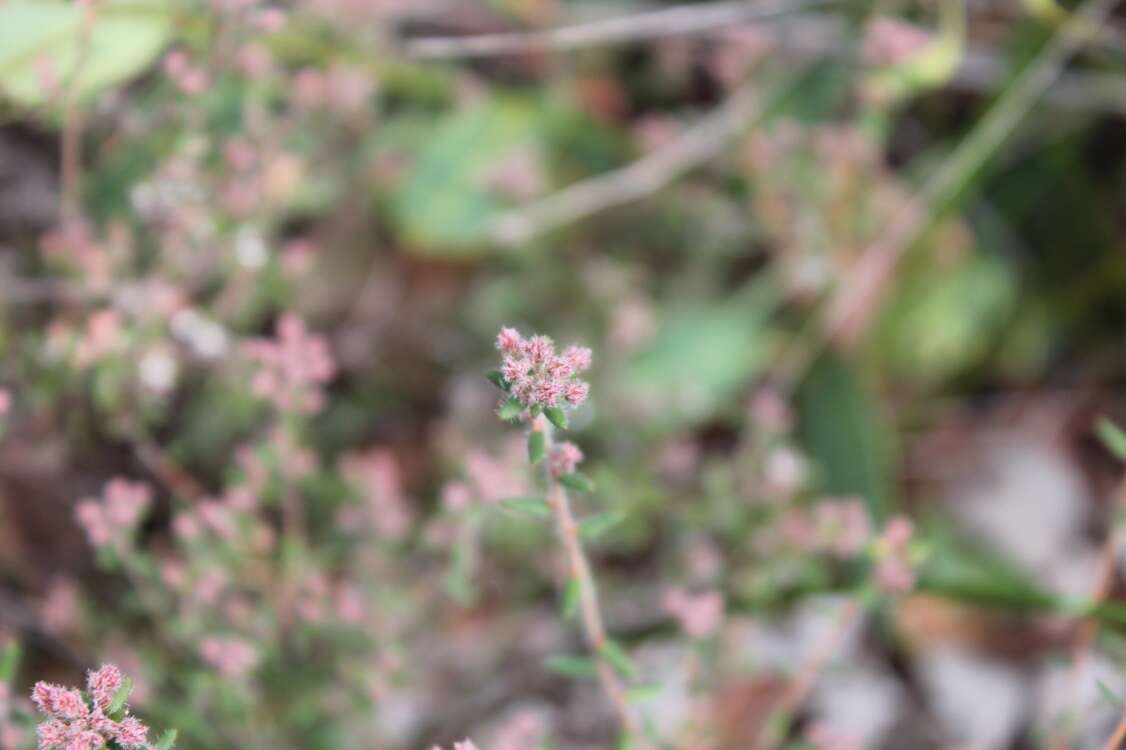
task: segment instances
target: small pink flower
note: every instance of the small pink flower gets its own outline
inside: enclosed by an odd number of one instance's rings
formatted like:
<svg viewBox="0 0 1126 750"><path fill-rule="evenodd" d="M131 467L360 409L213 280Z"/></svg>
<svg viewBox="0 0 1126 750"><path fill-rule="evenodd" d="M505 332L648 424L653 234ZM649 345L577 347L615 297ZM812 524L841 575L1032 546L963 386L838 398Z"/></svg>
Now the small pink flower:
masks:
<svg viewBox="0 0 1126 750"><path fill-rule="evenodd" d="M589 386L586 382L576 381L568 384L565 388L564 397L569 405L577 407L582 404L586 399L589 393Z"/></svg>
<svg viewBox="0 0 1126 750"><path fill-rule="evenodd" d="M522 349L522 353L526 356L533 366L541 366L548 362L554 355L554 343L550 338L542 335L535 335L523 342Z"/></svg>
<svg viewBox="0 0 1126 750"><path fill-rule="evenodd" d="M89 672L87 680L87 689L97 708L104 712L108 711L117 692L123 684L123 677L121 671L114 665L108 664L102 666L96 671Z"/></svg>
<svg viewBox="0 0 1126 750"><path fill-rule="evenodd" d="M37 726L37 733L38 743L40 750L52 750L65 748L68 740L69 731L67 725L60 721L52 719Z"/></svg>
<svg viewBox="0 0 1126 750"><path fill-rule="evenodd" d="M549 457L549 468L552 475L558 477L568 474L573 473L584 458L582 451L574 444L570 442L564 442L554 446Z"/></svg>
<svg viewBox="0 0 1126 750"><path fill-rule="evenodd" d="M567 348L563 353L562 357L569 365L573 373L577 373L589 369L592 362L592 353L590 348L573 345Z"/></svg>
<svg viewBox="0 0 1126 750"><path fill-rule="evenodd" d="M127 716L110 729L111 736L121 745L126 748L132 748L145 747L147 743L148 728L143 723L133 716Z"/></svg>

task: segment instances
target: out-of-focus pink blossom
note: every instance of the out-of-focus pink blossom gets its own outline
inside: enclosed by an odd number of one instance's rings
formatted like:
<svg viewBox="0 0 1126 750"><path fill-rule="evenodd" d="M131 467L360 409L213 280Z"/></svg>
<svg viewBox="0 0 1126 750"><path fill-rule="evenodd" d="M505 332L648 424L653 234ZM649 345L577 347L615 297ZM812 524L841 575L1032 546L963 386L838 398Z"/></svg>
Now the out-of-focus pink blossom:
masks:
<svg viewBox="0 0 1126 750"><path fill-rule="evenodd" d="M12 396L10 391L5 388L0 388L0 416L6 415L10 412L12 404Z"/></svg>
<svg viewBox="0 0 1126 750"><path fill-rule="evenodd" d="M215 669L223 676L230 679L240 679L250 672L258 662L258 651L252 643L241 638L233 636L209 636L200 643L200 654L204 661Z"/></svg>
<svg viewBox="0 0 1126 750"><path fill-rule="evenodd" d="M909 592L914 588L917 578L916 572L908 557L908 546L914 534L914 527L910 519L900 516L891 520L887 525L876 546L877 559L874 576L877 585L885 592L891 594L901 594Z"/></svg>
<svg viewBox="0 0 1126 750"><path fill-rule="evenodd" d="M143 482L134 482L121 478L115 478L106 484L102 499L91 498L80 501L76 507L75 513L79 524L83 527L92 546L98 549L109 546L123 547L138 524L151 502L151 488Z"/></svg>
<svg viewBox="0 0 1126 750"><path fill-rule="evenodd" d="M410 504L403 490L398 463L393 453L389 449L376 447L364 453L347 454L342 460L340 468L343 474L362 491L364 502L361 506L346 506L338 520L338 526L347 530L359 525L368 527L391 539L400 539L409 529L411 521Z"/></svg>
<svg viewBox="0 0 1126 750"><path fill-rule="evenodd" d="M584 347L572 346L557 356L552 339L538 334L524 340L516 330L506 327L498 334L496 345L502 354L501 373L509 385L511 394L525 407L578 407L587 397L590 385L577 379L578 374L591 365L591 351Z"/></svg>
<svg viewBox="0 0 1126 750"><path fill-rule="evenodd" d="M877 17L866 26L862 46L862 57L868 64L884 66L904 63L918 54L934 41L934 33L898 19L887 17Z"/></svg>
<svg viewBox="0 0 1126 750"><path fill-rule="evenodd" d="M573 473L584 458L582 451L572 442L563 442L554 446L548 458L549 470L553 476L558 477L568 474Z"/></svg>
<svg viewBox="0 0 1126 750"><path fill-rule="evenodd" d="M255 339L243 345L246 355L259 366L251 384L252 391L257 395L271 400L279 411L309 413L319 411L324 402L323 384L329 381L335 373L335 364L327 341L324 337L310 333L301 319L292 314L287 314L278 320L275 339Z"/></svg>
<svg viewBox="0 0 1126 750"><path fill-rule="evenodd" d="M685 634L692 638L706 638L716 633L722 623L725 606L723 594L717 591L710 591L697 594L692 594L682 589L673 589L665 593L663 601L664 610L675 618Z"/></svg>

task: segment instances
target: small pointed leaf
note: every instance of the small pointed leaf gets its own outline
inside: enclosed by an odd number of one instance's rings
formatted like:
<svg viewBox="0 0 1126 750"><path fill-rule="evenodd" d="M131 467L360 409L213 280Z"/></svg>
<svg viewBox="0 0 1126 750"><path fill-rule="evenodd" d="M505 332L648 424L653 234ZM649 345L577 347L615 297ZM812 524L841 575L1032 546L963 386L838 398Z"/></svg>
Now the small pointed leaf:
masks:
<svg viewBox="0 0 1126 750"><path fill-rule="evenodd" d="M173 747L178 735L178 731L175 729L166 730L154 747L154 750L169 750Z"/></svg>
<svg viewBox="0 0 1126 750"><path fill-rule="evenodd" d="M128 677L124 677L121 685L115 693L106 714L111 718L117 717L122 713L133 687L132 680Z"/></svg>
<svg viewBox="0 0 1126 750"><path fill-rule="evenodd" d="M511 386L505 379L499 370L491 370L486 375L487 379L498 388L507 392L509 391Z"/></svg>
<svg viewBox="0 0 1126 750"><path fill-rule="evenodd" d="M564 593L563 606L563 616L565 620L573 619L577 613L580 601L581 593L581 586L578 579L572 575L568 580Z"/></svg>
<svg viewBox="0 0 1126 750"><path fill-rule="evenodd" d="M499 408L497 413L499 418L506 421L511 421L519 417L523 410L523 406L517 398L513 397L509 397Z"/></svg>
<svg viewBox="0 0 1126 750"><path fill-rule="evenodd" d="M1101 417L1096 424L1096 432L1106 448L1122 461L1126 461L1126 433L1109 419L1105 417Z"/></svg>
<svg viewBox="0 0 1126 750"><path fill-rule="evenodd" d="M533 496L528 497L515 497L506 499L501 501L500 506L504 510L516 513L546 517L551 515L551 511L543 497Z"/></svg>
<svg viewBox="0 0 1126 750"><path fill-rule="evenodd" d="M598 652L612 667L624 677L631 679L635 677L637 672L636 668L632 660L620 645L611 640L606 640Z"/></svg>
<svg viewBox="0 0 1126 750"><path fill-rule="evenodd" d="M574 472L560 476L559 480L563 485L573 490L590 493L594 491L595 486L592 480L584 474L577 472Z"/></svg>
<svg viewBox="0 0 1126 750"><path fill-rule="evenodd" d="M590 678L597 676L597 670L593 661L585 657L563 656L554 656L547 660L546 667L552 671L571 677L582 678Z"/></svg>
<svg viewBox="0 0 1126 750"><path fill-rule="evenodd" d="M532 464L537 464L544 458L546 445L544 433L540 431L532 431L528 437L528 451L529 459Z"/></svg>
<svg viewBox="0 0 1126 750"><path fill-rule="evenodd" d="M558 407L548 407L544 409L544 414L550 422L558 428L564 430L568 428L568 420L566 414L562 408Z"/></svg>

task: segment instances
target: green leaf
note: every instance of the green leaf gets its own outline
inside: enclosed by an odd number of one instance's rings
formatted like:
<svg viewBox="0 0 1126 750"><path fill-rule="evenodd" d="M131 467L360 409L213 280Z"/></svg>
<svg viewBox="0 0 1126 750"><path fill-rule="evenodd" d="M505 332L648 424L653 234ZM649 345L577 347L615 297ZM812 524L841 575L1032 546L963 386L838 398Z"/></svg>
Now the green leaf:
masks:
<svg viewBox="0 0 1126 750"><path fill-rule="evenodd" d="M568 580L564 593L563 604L563 616L565 620L571 620L577 614L581 596L581 585L576 577L572 576Z"/></svg>
<svg viewBox="0 0 1126 750"><path fill-rule="evenodd" d="M1095 679L1102 698L1113 708L1120 709L1126 706L1126 701L1114 691L1110 688L1100 679Z"/></svg>
<svg viewBox="0 0 1126 750"><path fill-rule="evenodd" d="M613 510L596 514L582 520L579 525L580 536L585 540L594 540L622 522L625 518L625 514L617 510Z"/></svg>
<svg viewBox="0 0 1126 750"><path fill-rule="evenodd" d="M529 433L527 445L528 445L528 451L529 459L532 464L537 464L544 458L546 445L544 433L537 430Z"/></svg>
<svg viewBox="0 0 1126 750"><path fill-rule="evenodd" d="M611 640L607 640L602 645L599 651L600 656L606 660L619 674L628 679L633 679L637 675L637 670L632 660L620 645Z"/></svg>
<svg viewBox="0 0 1126 750"><path fill-rule="evenodd" d="M638 420L648 428L666 432L710 417L726 405L731 404L765 363L768 350L766 335L767 313L771 305L771 296L756 289L751 299L737 298L718 305L686 308L671 314L660 324L659 332L650 343L625 369L621 381L629 384L628 398L643 418Z"/></svg>
<svg viewBox="0 0 1126 750"><path fill-rule="evenodd" d="M509 392L511 387L500 371L494 369L486 373L486 378L498 388L506 392Z"/></svg>
<svg viewBox="0 0 1126 750"><path fill-rule="evenodd" d="M116 717L122 713L133 687L131 678L124 677L121 685L115 693L106 714L112 718Z"/></svg>
<svg viewBox="0 0 1126 750"><path fill-rule="evenodd" d="M1101 417L1096 424L1096 433L1106 448L1122 461L1126 462L1126 433L1109 419L1105 417Z"/></svg>
<svg viewBox="0 0 1126 750"><path fill-rule="evenodd" d="M157 743L154 747L154 750L169 750L173 747L178 735L178 731L175 729L170 729L165 731Z"/></svg>
<svg viewBox="0 0 1126 750"><path fill-rule="evenodd" d="M563 409L559 407L548 407L544 409L544 414L550 422L558 428L564 430L568 428L568 419Z"/></svg>
<svg viewBox="0 0 1126 750"><path fill-rule="evenodd" d="M590 658L569 656L553 656L547 660L546 665L549 670L571 677L580 678L590 678L597 676L597 669L595 664Z"/></svg>
<svg viewBox="0 0 1126 750"><path fill-rule="evenodd" d="M880 523L888 517L891 481L890 438L877 416L874 403L863 382L849 364L829 352L821 358L809 372L798 393L798 432L804 447L822 473L823 492L833 495L856 495L863 498L873 519Z"/></svg>
<svg viewBox="0 0 1126 750"><path fill-rule="evenodd" d="M500 507L504 510L529 515L533 515L543 517L547 517L551 515L551 511L546 501L543 497L536 496L534 497L520 497L505 499L500 502Z"/></svg>
<svg viewBox="0 0 1126 750"><path fill-rule="evenodd" d="M490 175L509 155L528 150L537 153L542 115L526 101L512 97L487 97L474 106L454 109L451 113L417 134L416 153L409 173L391 199L391 212L413 250L419 253L463 257L477 255L488 242L497 217L515 203L490 187Z"/></svg>
<svg viewBox="0 0 1126 750"><path fill-rule="evenodd" d="M502 404L497 413L499 418L506 421L511 421L517 418L523 412L524 408L520 401L514 397L511 397Z"/></svg>
<svg viewBox="0 0 1126 750"><path fill-rule="evenodd" d="M4 648L0 655L0 683L9 683L13 681L20 661L21 651L19 643L15 641L10 641Z"/></svg>
<svg viewBox="0 0 1126 750"><path fill-rule="evenodd" d="M567 487L576 491L589 493L595 491L595 486L592 480L584 474L577 472L573 472L559 477L560 483Z"/></svg>
<svg viewBox="0 0 1126 750"><path fill-rule="evenodd" d="M55 79L71 86L71 93L83 99L91 98L107 88L131 78L149 65L165 45L169 33L170 21L166 0L102 0L97 4L92 25L84 29L84 12L78 4L61 0L9 0L0 4L0 93L22 105L32 107L45 103L48 94L41 82L41 69L45 62L51 66Z"/></svg>

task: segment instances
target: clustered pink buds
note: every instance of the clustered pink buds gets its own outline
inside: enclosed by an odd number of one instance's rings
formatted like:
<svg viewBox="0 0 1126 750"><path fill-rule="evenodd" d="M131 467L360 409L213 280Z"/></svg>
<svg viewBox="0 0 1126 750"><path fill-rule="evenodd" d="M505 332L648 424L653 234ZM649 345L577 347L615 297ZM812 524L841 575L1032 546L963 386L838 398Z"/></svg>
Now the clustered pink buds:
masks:
<svg viewBox="0 0 1126 750"><path fill-rule="evenodd" d="M574 444L570 442L562 442L552 448L548 461L549 469L552 475L557 478L575 472L584 457L582 451Z"/></svg>
<svg viewBox="0 0 1126 750"><path fill-rule="evenodd" d="M907 593L914 588L916 581L916 572L908 557L908 546L914 534L913 522L901 516L893 519L886 526L877 544L877 562L874 574L877 585L886 593L895 594Z"/></svg>
<svg viewBox="0 0 1126 750"><path fill-rule="evenodd" d="M103 665L99 670L88 672L87 687L89 703L78 690L42 682L37 682L32 691L32 700L49 719L37 728L39 750L93 750L104 747L111 741L124 748L148 748L148 728L137 718L127 715L117 721L108 716L115 698L125 681L119 669L112 665Z"/></svg>
<svg viewBox="0 0 1126 750"><path fill-rule="evenodd" d="M255 395L271 400L278 410L313 414L322 408L325 396L321 387L335 375L335 365L327 340L322 336L311 334L301 319L291 314L286 314L278 321L275 339L256 339L246 343L244 351L248 357L259 364L260 368L250 384Z"/></svg>
<svg viewBox="0 0 1126 750"><path fill-rule="evenodd" d="M590 384L578 379L577 375L591 366L591 349L579 346L570 346L560 354L556 353L553 341L546 336L535 335L525 339L514 329L505 327L500 332L495 343L503 356L500 372L510 389L511 394L526 408L577 407L586 400Z"/></svg>
<svg viewBox="0 0 1126 750"><path fill-rule="evenodd" d="M85 531L92 546L98 549L111 546L120 547L124 545L129 535L138 525L152 500L152 491L148 484L117 477L107 482L103 494L103 499L87 498L78 503L75 510L76 518Z"/></svg>

